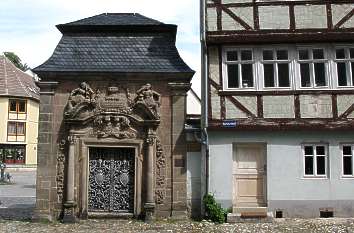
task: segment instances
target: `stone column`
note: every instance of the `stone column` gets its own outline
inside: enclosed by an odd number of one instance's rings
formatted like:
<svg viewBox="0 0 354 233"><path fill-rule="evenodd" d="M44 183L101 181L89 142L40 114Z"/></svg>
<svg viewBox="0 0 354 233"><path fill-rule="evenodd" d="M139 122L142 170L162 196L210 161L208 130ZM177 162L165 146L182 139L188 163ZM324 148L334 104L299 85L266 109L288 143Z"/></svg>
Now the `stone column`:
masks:
<svg viewBox="0 0 354 233"><path fill-rule="evenodd" d="M146 153L146 201L144 206L145 212L145 221L149 222L153 220L154 218L155 207L154 192L154 153L155 137L156 139L155 133L150 130L149 128L149 132L147 137L146 140L147 148Z"/></svg>
<svg viewBox="0 0 354 233"><path fill-rule="evenodd" d="M186 166L185 168L186 161L187 147L185 137L184 129L186 113L186 101L187 93L191 86L191 83L167 83L171 91L171 116L172 120L171 131L171 185L172 189L171 196L172 201L171 210L171 217L175 219L183 219L187 218L187 185Z"/></svg>
<svg viewBox="0 0 354 233"><path fill-rule="evenodd" d="M75 198L75 182L74 184L75 178L75 145L77 141L77 137L75 135L71 135L68 137L69 147L68 156L67 171L66 192L66 201L64 204L64 211L63 222L68 223L73 223L77 222L77 220L75 214L75 209L76 205Z"/></svg>
<svg viewBox="0 0 354 233"><path fill-rule="evenodd" d="M37 160L36 201L36 206L33 217L34 220L47 220L51 221L56 218L54 209L55 210L57 202L55 185L56 187L56 172L55 168L56 164L56 150L55 152L56 142L53 138L56 132L53 132L54 98L55 91L58 85L58 82L48 81L40 81L38 84L40 88L40 104L39 117L38 140Z"/></svg>

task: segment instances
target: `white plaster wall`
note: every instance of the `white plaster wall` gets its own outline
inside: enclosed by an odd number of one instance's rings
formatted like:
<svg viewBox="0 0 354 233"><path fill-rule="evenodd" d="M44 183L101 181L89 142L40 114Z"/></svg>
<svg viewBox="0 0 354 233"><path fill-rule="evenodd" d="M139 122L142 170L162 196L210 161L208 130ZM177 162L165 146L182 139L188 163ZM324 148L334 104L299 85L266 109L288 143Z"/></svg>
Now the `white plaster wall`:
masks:
<svg viewBox="0 0 354 233"><path fill-rule="evenodd" d="M201 153L199 152L187 152L187 201L192 211L193 212L191 213L196 215L200 213L201 195L201 165L202 167L201 160Z"/></svg>
<svg viewBox="0 0 354 233"><path fill-rule="evenodd" d="M267 143L267 197L268 201L277 201L281 200L288 201L314 200L318 201L335 200L354 200L354 190L353 179L343 179L341 176L341 160L340 143L353 142L354 136L354 132L313 132L309 131L297 132L223 132L214 132L209 132L210 168L210 178L209 182L210 192L214 193L217 200L226 208L230 206L232 202L232 148L233 143ZM301 143L320 143L318 142L328 143L329 147L329 162L328 179L309 179L303 177L303 157L301 149Z"/></svg>
<svg viewBox="0 0 354 233"><path fill-rule="evenodd" d="M210 31L216 31L217 29L217 17L216 8L207 8L207 30Z"/></svg>
<svg viewBox="0 0 354 233"><path fill-rule="evenodd" d="M260 28L263 29L289 29L290 25L289 9L288 6L262 6L264 7L259 7L259 18Z"/></svg>
<svg viewBox="0 0 354 233"><path fill-rule="evenodd" d="M263 99L263 113L265 118L293 118L295 117L294 104L294 96L264 96Z"/></svg>
<svg viewBox="0 0 354 233"><path fill-rule="evenodd" d="M352 10L354 9L354 5L352 4L332 4L332 14L333 24L335 25ZM341 27L349 28L354 27L354 17L352 17Z"/></svg>
<svg viewBox="0 0 354 233"><path fill-rule="evenodd" d="M300 95L300 107L301 117L304 118L331 118L333 113L332 112L332 100L330 95Z"/></svg>
<svg viewBox="0 0 354 233"><path fill-rule="evenodd" d="M326 28L327 26L327 20L326 9L325 5L307 5L303 6L299 5L294 7L296 23L296 28L300 29L303 28Z"/></svg>
<svg viewBox="0 0 354 233"><path fill-rule="evenodd" d="M253 8L251 7L235 8L231 8L230 6L229 10L231 11L237 16L245 22L250 26L253 27ZM226 13L223 10L222 15L222 29L225 30L245 30L245 28L237 22L231 17Z"/></svg>

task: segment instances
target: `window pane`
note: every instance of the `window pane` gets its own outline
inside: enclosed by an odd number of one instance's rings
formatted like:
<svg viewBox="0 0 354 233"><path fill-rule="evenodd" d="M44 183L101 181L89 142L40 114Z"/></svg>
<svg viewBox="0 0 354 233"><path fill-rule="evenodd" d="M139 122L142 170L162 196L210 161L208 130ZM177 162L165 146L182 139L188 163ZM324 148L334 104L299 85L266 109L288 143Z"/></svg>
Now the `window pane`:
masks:
<svg viewBox="0 0 354 233"><path fill-rule="evenodd" d="M314 174L313 167L313 157L311 156L305 156L305 175L312 175Z"/></svg>
<svg viewBox="0 0 354 233"><path fill-rule="evenodd" d="M343 155L352 155L352 151L351 146L343 146Z"/></svg>
<svg viewBox="0 0 354 233"><path fill-rule="evenodd" d="M305 60L309 59L309 55L308 50L299 50L299 59L301 60Z"/></svg>
<svg viewBox="0 0 354 233"><path fill-rule="evenodd" d="M18 122L17 125L17 135L24 135L25 133L25 123L21 122Z"/></svg>
<svg viewBox="0 0 354 233"><path fill-rule="evenodd" d="M252 60L252 51L250 50L242 50L241 53L241 60Z"/></svg>
<svg viewBox="0 0 354 233"><path fill-rule="evenodd" d="M325 64L323 63L316 63L314 64L315 74L315 86L325 86L327 85L326 81L325 68Z"/></svg>
<svg viewBox="0 0 354 233"><path fill-rule="evenodd" d="M10 100L9 103L10 107L9 107L11 112L16 112L17 111L16 108L16 101L14 100Z"/></svg>
<svg viewBox="0 0 354 233"><path fill-rule="evenodd" d="M316 154L319 155L325 155L325 147L323 146L316 146Z"/></svg>
<svg viewBox="0 0 354 233"><path fill-rule="evenodd" d="M313 147L311 146L305 146L304 151L305 151L305 155L313 155L314 154L313 151Z"/></svg>
<svg viewBox="0 0 354 233"><path fill-rule="evenodd" d="M343 159L343 174L346 175L353 175L352 158L352 156L344 156Z"/></svg>
<svg viewBox="0 0 354 233"><path fill-rule="evenodd" d="M263 60L273 60L273 51L271 50L264 50L263 53Z"/></svg>
<svg viewBox="0 0 354 233"><path fill-rule="evenodd" d="M339 59L344 59L345 57L345 50L343 49L337 49L336 52L336 58Z"/></svg>
<svg viewBox="0 0 354 233"><path fill-rule="evenodd" d="M8 134L11 135L16 135L16 123L14 122L8 122Z"/></svg>
<svg viewBox="0 0 354 233"><path fill-rule="evenodd" d="M354 58L354 48L350 48L350 58Z"/></svg>
<svg viewBox="0 0 354 233"><path fill-rule="evenodd" d="M325 156L318 156L317 158L316 156L317 164L317 175L324 175L326 174L325 161Z"/></svg>
<svg viewBox="0 0 354 233"><path fill-rule="evenodd" d="M253 73L252 64L242 64L242 87L253 87Z"/></svg>
<svg viewBox="0 0 354 233"><path fill-rule="evenodd" d="M324 53L323 49L314 49L313 52L313 58L316 59L324 59Z"/></svg>
<svg viewBox="0 0 354 233"><path fill-rule="evenodd" d="M338 85L341 86L348 86L347 81L346 68L346 64L344 63L337 63L337 69L338 81Z"/></svg>
<svg viewBox="0 0 354 233"><path fill-rule="evenodd" d="M278 64L278 77L279 87L288 87L290 86L289 71L289 64Z"/></svg>
<svg viewBox="0 0 354 233"><path fill-rule="evenodd" d="M301 78L301 86L304 87L311 87L310 74L310 64L300 64Z"/></svg>
<svg viewBox="0 0 354 233"><path fill-rule="evenodd" d="M276 52L278 61L279 60L287 60L288 58L288 51L286 50L279 50L277 51Z"/></svg>
<svg viewBox="0 0 354 233"><path fill-rule="evenodd" d="M229 65L227 66L228 72L228 87L231 88L238 88L239 86L238 67L240 66L237 64L233 64L235 65Z"/></svg>
<svg viewBox="0 0 354 233"><path fill-rule="evenodd" d="M238 55L237 51L228 51L227 54L227 61L236 61L238 60L238 56L236 55Z"/></svg>
<svg viewBox="0 0 354 233"><path fill-rule="evenodd" d="M19 105L18 110L20 112L26 112L26 102L24 101L18 101L18 107Z"/></svg>
<svg viewBox="0 0 354 233"><path fill-rule="evenodd" d="M264 64L264 83L265 87L273 87L275 86L274 79L274 65L272 64Z"/></svg>

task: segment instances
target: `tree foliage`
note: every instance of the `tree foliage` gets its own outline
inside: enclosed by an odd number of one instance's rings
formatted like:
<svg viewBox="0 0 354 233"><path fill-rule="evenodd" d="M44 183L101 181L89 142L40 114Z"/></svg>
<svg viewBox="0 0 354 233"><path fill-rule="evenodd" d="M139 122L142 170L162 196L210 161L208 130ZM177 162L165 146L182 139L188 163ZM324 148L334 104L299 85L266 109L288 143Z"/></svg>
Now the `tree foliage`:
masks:
<svg viewBox="0 0 354 233"><path fill-rule="evenodd" d="M14 53L12 52L4 52L4 55L18 68L23 71L27 71L29 68L29 67L26 63L22 63L21 59Z"/></svg>

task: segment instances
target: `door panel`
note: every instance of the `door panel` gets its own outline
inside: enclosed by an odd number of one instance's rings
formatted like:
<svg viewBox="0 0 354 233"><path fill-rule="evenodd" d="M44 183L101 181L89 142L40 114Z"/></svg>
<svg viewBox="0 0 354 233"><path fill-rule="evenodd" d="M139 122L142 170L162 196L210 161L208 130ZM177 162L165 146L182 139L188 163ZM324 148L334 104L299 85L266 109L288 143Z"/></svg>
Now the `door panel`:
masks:
<svg viewBox="0 0 354 233"><path fill-rule="evenodd" d="M89 177L88 194L89 198L88 209L93 212L123 212L132 213L134 208L134 195L135 163L134 165L135 158L134 149L128 148L90 148L89 171Z"/></svg>
<svg viewBox="0 0 354 233"><path fill-rule="evenodd" d="M233 176L234 192L234 204L239 207L252 207L265 206L266 203L265 198L265 167L266 163L265 154L265 147L257 145L237 145L234 155L234 172Z"/></svg>

